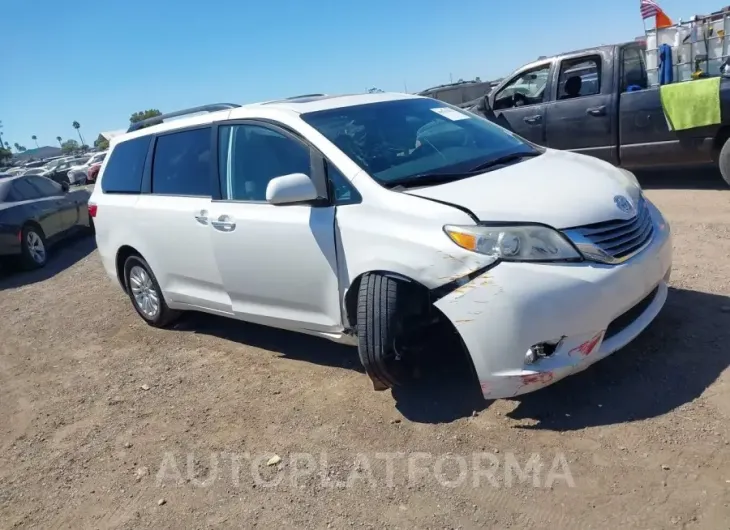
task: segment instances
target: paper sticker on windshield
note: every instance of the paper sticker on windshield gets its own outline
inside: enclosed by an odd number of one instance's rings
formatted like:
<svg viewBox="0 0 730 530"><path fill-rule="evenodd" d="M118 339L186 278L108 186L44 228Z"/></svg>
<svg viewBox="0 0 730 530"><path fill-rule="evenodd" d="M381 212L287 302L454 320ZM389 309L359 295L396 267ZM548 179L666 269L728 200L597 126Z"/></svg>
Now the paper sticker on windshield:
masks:
<svg viewBox="0 0 730 530"><path fill-rule="evenodd" d="M441 115L446 118L455 121L469 119L469 115L465 114L453 109L446 107L440 107L436 108L432 108L431 110L436 113Z"/></svg>

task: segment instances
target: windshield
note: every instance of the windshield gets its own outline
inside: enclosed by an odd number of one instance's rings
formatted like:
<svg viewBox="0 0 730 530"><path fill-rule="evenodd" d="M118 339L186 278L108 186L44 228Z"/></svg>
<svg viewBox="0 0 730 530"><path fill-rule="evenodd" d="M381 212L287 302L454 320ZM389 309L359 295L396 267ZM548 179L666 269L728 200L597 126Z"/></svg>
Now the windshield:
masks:
<svg viewBox="0 0 730 530"><path fill-rule="evenodd" d="M390 182L402 182L428 175L439 174L465 173L494 160L513 154L537 154L537 150L520 138L484 119L429 98L416 98L345 107L302 114L302 119L323 134L364 170L380 183L386 185Z"/></svg>

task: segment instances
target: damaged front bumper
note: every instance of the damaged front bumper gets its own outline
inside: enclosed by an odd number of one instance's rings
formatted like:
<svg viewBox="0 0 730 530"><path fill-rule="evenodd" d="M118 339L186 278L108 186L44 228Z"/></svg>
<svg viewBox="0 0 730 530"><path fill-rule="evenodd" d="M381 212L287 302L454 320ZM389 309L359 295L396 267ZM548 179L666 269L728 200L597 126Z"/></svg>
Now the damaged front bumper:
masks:
<svg viewBox="0 0 730 530"><path fill-rule="evenodd" d="M504 262L461 286L437 301L435 305L454 325L469 352L485 399L495 399L515 396L543 388L569 375L580 371L628 344L653 321L666 301L672 256L670 228L657 210L653 209L655 234L651 244L638 255L620 265L605 265L593 262L549 264ZM558 343L553 353L530 363L526 360L527 350L540 343Z"/></svg>

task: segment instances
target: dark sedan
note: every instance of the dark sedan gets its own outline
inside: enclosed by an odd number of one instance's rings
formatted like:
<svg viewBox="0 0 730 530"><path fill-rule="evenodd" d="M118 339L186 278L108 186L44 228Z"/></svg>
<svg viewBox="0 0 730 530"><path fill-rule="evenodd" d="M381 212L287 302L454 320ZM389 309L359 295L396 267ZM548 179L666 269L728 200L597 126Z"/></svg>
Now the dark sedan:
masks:
<svg viewBox="0 0 730 530"><path fill-rule="evenodd" d="M68 186L38 175L9 177L0 181L0 260L9 257L19 257L26 268L39 268L46 264L48 247L53 243L81 229L93 229L93 223L88 213L88 200L91 193L85 189L76 189L70 192Z"/></svg>

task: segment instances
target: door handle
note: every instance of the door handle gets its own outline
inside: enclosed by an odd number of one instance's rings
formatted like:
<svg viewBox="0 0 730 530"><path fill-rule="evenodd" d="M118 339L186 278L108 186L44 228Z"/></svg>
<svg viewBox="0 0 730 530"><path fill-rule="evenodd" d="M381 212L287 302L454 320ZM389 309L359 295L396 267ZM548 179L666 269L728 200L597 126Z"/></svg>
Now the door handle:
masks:
<svg viewBox="0 0 730 530"><path fill-rule="evenodd" d="M208 211L206 210L202 210L195 214L195 218L197 222L203 225L208 225L209 221L208 216Z"/></svg>
<svg viewBox="0 0 730 530"><path fill-rule="evenodd" d="M606 114L606 106L602 105L597 107L588 108L586 111L587 114L598 117L607 115Z"/></svg>
<svg viewBox="0 0 730 530"><path fill-rule="evenodd" d="M525 117L523 118L524 122L531 125L541 123L542 119L542 115L533 115L535 116L531 116Z"/></svg>
<svg viewBox="0 0 730 530"><path fill-rule="evenodd" d="M236 224L234 220L230 217L226 215L221 215L217 220L211 221L212 226L217 230L224 232L231 232L236 229Z"/></svg>

